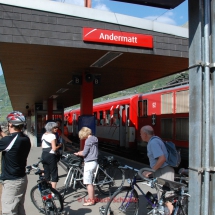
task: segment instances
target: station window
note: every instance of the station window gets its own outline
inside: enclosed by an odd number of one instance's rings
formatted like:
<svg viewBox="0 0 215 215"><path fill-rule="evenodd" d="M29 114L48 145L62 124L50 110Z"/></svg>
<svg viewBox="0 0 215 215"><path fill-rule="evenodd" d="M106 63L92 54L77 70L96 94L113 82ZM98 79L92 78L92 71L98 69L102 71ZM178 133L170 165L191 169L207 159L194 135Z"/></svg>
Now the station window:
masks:
<svg viewBox="0 0 215 215"><path fill-rule="evenodd" d="M143 101L138 101L138 116L141 117L147 117L148 113L147 112L148 108L146 107L148 107L147 100L141 100Z"/></svg>
<svg viewBox="0 0 215 215"><path fill-rule="evenodd" d="M161 138L168 139L172 139L173 137L173 119L171 118L164 118L166 119L161 119Z"/></svg>
<svg viewBox="0 0 215 215"><path fill-rule="evenodd" d="M161 97L161 114L172 114L173 112L173 93L165 93L167 94L162 94Z"/></svg>
<svg viewBox="0 0 215 215"><path fill-rule="evenodd" d="M176 113L188 113L189 111L189 90L182 90L184 91L180 91L176 92Z"/></svg>
<svg viewBox="0 0 215 215"><path fill-rule="evenodd" d="M176 139L179 140L184 141L188 141L189 139L189 119L187 118L176 118Z"/></svg>

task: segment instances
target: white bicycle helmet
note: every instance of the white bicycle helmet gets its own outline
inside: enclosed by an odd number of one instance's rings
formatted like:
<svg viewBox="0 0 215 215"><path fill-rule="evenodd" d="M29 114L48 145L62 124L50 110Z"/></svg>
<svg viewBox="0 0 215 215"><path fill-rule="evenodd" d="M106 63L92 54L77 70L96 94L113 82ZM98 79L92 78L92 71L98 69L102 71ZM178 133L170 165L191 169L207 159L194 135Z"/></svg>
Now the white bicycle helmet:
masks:
<svg viewBox="0 0 215 215"><path fill-rule="evenodd" d="M7 121L15 126L22 125L26 123L26 121L25 117L21 112L17 111L12 111L14 112L9 113L6 118Z"/></svg>

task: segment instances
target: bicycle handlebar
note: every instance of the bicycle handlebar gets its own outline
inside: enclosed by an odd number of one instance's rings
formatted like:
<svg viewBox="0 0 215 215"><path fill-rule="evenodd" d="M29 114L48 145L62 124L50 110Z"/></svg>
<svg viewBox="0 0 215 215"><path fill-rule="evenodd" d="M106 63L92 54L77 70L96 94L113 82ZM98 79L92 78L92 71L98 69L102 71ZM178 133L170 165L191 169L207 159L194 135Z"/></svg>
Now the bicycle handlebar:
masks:
<svg viewBox="0 0 215 215"><path fill-rule="evenodd" d="M156 171L150 168L143 168L139 170L138 173L139 177L144 180L151 182L152 180L148 178L143 176L142 173L145 171L154 173L152 172L154 172Z"/></svg>
<svg viewBox="0 0 215 215"><path fill-rule="evenodd" d="M40 160L36 163L29 166L26 166L26 173L29 174L31 173L29 172L33 169L38 170L38 167L39 165L42 161L43 160L39 158Z"/></svg>
<svg viewBox="0 0 215 215"><path fill-rule="evenodd" d="M140 170L138 169L136 169L130 166L126 165L122 166L120 166L117 168L122 169L130 169L137 172Z"/></svg>
<svg viewBox="0 0 215 215"><path fill-rule="evenodd" d="M182 168L181 169L180 168L178 172L180 175L184 175L189 176L189 169Z"/></svg>

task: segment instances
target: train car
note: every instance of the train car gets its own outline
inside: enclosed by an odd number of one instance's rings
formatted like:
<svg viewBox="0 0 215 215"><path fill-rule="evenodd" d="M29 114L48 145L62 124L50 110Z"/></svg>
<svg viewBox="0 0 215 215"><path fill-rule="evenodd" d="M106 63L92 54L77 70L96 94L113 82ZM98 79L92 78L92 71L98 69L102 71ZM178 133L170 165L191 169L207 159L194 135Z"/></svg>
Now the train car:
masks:
<svg viewBox="0 0 215 215"><path fill-rule="evenodd" d="M182 158L186 160L188 159L189 120L189 86L187 85L180 86L163 89L144 94L136 94L113 99L108 100L94 104L93 107L93 113L96 119L96 135L99 139L100 142L103 142L116 145L120 147L131 149L135 149L146 155L146 146L148 144L143 142L140 137L140 128L145 125L150 125L155 129L155 134L159 136L164 140L173 141L177 147L181 149ZM78 135L78 116L80 116L80 108L64 112L68 122L68 128L69 132L76 136Z"/></svg>
<svg viewBox="0 0 215 215"><path fill-rule="evenodd" d="M149 124L154 128L155 134L161 138L166 141L171 141L175 143L177 147L181 149L182 160L188 160L188 156L189 126L189 87L190 86L186 85L165 89L145 94L139 95L138 104L137 103L138 111L138 126L139 130L142 126ZM146 151L146 143L142 142L140 136L136 132L137 149L142 151Z"/></svg>

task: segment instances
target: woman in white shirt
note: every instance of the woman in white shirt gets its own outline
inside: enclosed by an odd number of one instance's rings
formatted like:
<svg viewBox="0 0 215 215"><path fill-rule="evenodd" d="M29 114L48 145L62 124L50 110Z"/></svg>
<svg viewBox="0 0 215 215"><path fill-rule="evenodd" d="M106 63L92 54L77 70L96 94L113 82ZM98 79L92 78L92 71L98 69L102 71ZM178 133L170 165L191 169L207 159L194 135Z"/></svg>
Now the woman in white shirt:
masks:
<svg viewBox="0 0 215 215"><path fill-rule="evenodd" d="M56 187L58 180L58 169L57 162L58 162L56 154L57 150L63 145L61 144L60 143L57 147L57 144L55 132L56 134L58 127L57 123L53 122L49 122L45 125L46 133L44 133L41 140L42 140L42 156L41 156L43 161L41 162L43 163L45 179L49 181L51 181L52 187L56 189Z"/></svg>

